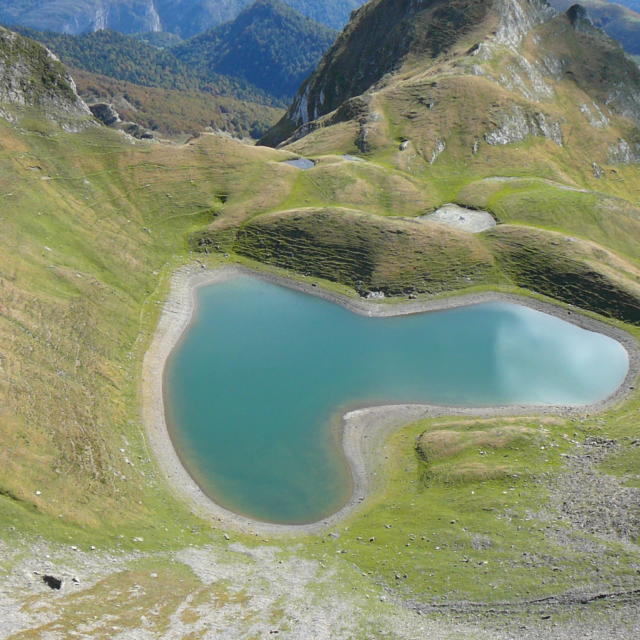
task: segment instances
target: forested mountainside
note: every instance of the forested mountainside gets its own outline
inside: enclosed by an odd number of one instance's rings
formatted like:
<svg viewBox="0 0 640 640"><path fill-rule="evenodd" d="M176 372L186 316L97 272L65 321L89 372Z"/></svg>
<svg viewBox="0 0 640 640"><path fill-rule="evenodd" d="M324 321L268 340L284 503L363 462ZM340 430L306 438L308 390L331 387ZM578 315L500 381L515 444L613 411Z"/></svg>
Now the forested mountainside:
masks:
<svg viewBox="0 0 640 640"><path fill-rule="evenodd" d="M90 105L101 103L108 105L115 111L121 121L133 123L157 137L171 137L197 134L204 131L221 131L238 138L260 138L280 118L282 110L264 104L243 100L227 95L215 95L208 92L189 90L176 90L144 86L77 69L68 70L76 83L79 95Z"/></svg>
<svg viewBox="0 0 640 640"><path fill-rule="evenodd" d="M307 18L278 0L260 0L242 12L234 21L207 31L172 49L172 53L188 68L202 78L217 74L222 74L239 78L278 98L290 99L305 78L311 73L322 56L335 40L337 32Z"/></svg>
<svg viewBox="0 0 640 640"><path fill-rule="evenodd" d="M254 0L0 0L0 23L25 26L41 30L49 30L63 33L78 34L107 28L129 34L151 31L168 32L187 38L200 33L212 27L232 20ZM340 28L347 22L350 12L362 4L364 0L286 0L288 4L301 13L332 28Z"/></svg>
<svg viewBox="0 0 640 640"><path fill-rule="evenodd" d="M274 103L274 99L263 91L238 78L233 78L208 71L204 77L183 63L169 50L156 47L129 36L110 30L103 30L77 36L19 28L18 32L42 43L58 56L65 65L140 85L167 89L192 91L200 90L266 104Z"/></svg>
<svg viewBox="0 0 640 640"><path fill-rule="evenodd" d="M308 76L335 38L336 32L303 16L278 0L259 0L243 11L234 21L205 32L172 48L159 48L140 39L111 30L103 30L79 36L19 28L19 32L43 43L67 65L90 72L145 86L174 90L203 91L269 105L283 105L289 101L302 81Z"/></svg>

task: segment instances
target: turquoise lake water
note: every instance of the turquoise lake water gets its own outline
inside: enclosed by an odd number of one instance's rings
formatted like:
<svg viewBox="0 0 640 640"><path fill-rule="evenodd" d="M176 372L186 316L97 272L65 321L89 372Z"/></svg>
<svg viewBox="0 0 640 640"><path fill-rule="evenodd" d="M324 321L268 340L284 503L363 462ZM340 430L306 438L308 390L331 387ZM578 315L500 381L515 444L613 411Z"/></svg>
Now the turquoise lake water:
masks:
<svg viewBox="0 0 640 640"><path fill-rule="evenodd" d="M427 403L462 406L521 405L584 405L605 399L621 385L629 368L627 351L616 341L522 306L505 303L485 303L456 309L391 318L370 318L357 315L336 304L246 275L198 289L195 320L169 359L165 375L165 405L173 443L187 469L209 497L230 510L261 520L290 524L311 523L336 511L349 499L352 485L340 444L340 415L352 407L397 403Z"/></svg>

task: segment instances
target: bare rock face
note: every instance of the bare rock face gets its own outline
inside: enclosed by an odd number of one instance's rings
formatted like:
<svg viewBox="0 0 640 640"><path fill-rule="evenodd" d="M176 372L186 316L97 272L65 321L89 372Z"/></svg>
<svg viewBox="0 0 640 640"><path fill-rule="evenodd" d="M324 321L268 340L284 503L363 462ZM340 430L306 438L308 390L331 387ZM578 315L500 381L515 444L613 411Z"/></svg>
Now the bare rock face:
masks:
<svg viewBox="0 0 640 640"><path fill-rule="evenodd" d="M485 141L491 145L504 145L525 140L529 136L537 136L546 138L551 140L559 146L563 146L562 130L559 122L554 121L541 112L528 113L520 106L515 104L511 110L500 114L501 123L499 127L485 134Z"/></svg>
<svg viewBox="0 0 640 640"><path fill-rule="evenodd" d="M532 28L552 18L556 14L545 0L494 0L494 10L499 17L499 26L495 35L496 41L516 48Z"/></svg>
<svg viewBox="0 0 640 640"><path fill-rule="evenodd" d="M630 144L627 140L621 138L616 143L609 146L609 161L614 164L631 164L640 162L640 143L634 143Z"/></svg>
<svg viewBox="0 0 640 640"><path fill-rule="evenodd" d="M118 113L112 105L107 103L96 103L89 105L89 108L94 117L107 126L112 126L121 121Z"/></svg>
<svg viewBox="0 0 640 640"><path fill-rule="evenodd" d="M586 9L582 6L578 4L574 4L568 9L566 13L571 25L576 29L581 29L588 30L593 28L593 23L590 18Z"/></svg>
<svg viewBox="0 0 640 640"><path fill-rule="evenodd" d="M75 84L65 68L53 54L44 47L11 31L0 27L0 116L15 123L27 109L34 109L45 119L55 123L67 131L74 132L94 125L90 110L77 93Z"/></svg>

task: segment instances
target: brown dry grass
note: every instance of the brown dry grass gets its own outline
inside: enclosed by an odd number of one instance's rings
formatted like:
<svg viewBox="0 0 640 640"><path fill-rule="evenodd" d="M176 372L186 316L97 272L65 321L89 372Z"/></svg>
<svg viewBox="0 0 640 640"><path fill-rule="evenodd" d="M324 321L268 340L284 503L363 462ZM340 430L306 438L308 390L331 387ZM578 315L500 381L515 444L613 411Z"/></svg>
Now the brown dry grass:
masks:
<svg viewBox="0 0 640 640"><path fill-rule="evenodd" d="M512 425L506 425L485 430L460 431L440 430L426 432L421 435L417 443L417 449L421 458L427 462L456 456L469 449L500 449L520 440L529 440L537 433L531 428Z"/></svg>

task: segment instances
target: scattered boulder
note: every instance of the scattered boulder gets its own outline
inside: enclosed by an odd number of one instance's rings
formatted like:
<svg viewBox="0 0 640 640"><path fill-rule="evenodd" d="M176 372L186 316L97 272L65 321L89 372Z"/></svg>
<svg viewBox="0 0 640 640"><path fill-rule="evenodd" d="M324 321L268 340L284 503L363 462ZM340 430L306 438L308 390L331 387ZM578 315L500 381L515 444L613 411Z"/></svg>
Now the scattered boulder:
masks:
<svg viewBox="0 0 640 640"><path fill-rule="evenodd" d="M109 103L100 102L89 105L89 108L94 117L106 126L118 129L128 134L137 139L154 139L153 133L139 124L131 121L122 121L116 109Z"/></svg>
<svg viewBox="0 0 640 640"><path fill-rule="evenodd" d="M89 105L89 108L94 117L107 126L113 126L121 121L118 113L112 105L108 103L101 102Z"/></svg>
<svg viewBox="0 0 640 640"><path fill-rule="evenodd" d="M613 439L604 438L599 436L590 436L585 438L584 444L587 446L598 447L613 447L617 445L617 441Z"/></svg>
<svg viewBox="0 0 640 640"><path fill-rule="evenodd" d="M604 173L601 167L595 162L593 162L592 165L592 173L595 178L599 179L603 177Z"/></svg>
<svg viewBox="0 0 640 640"><path fill-rule="evenodd" d="M60 579L50 575L43 575L43 582L53 590L60 590L62 586L62 579Z"/></svg>
<svg viewBox="0 0 640 640"><path fill-rule="evenodd" d="M154 137L153 133L152 133L140 125L136 123L132 122L123 122L117 127L121 130L135 138L140 139L153 139Z"/></svg>

